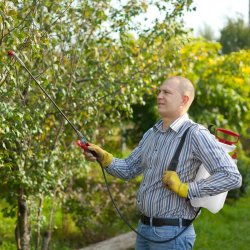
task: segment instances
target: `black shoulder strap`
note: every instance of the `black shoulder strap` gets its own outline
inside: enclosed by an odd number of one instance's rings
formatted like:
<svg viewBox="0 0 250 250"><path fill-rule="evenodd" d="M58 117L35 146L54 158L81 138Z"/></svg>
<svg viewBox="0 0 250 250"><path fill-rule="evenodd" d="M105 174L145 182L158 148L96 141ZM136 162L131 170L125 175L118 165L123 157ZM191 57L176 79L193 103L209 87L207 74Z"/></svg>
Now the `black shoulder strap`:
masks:
<svg viewBox="0 0 250 250"><path fill-rule="evenodd" d="M183 146L187 133L189 130L191 126L187 128L183 134L180 142L171 161L167 170L174 171L176 171L177 165L178 167L179 156Z"/></svg>

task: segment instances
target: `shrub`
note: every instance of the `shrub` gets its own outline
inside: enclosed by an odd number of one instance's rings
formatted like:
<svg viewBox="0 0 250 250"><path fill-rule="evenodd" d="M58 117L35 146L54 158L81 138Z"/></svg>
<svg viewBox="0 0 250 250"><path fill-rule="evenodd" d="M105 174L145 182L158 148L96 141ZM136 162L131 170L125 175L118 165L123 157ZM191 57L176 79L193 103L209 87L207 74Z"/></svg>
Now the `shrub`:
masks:
<svg viewBox="0 0 250 250"><path fill-rule="evenodd" d="M95 169L87 175L89 176L81 176L73 178L69 194L63 207L64 211L71 214L73 220L82 233L83 244L88 244L100 241L126 231L127 227L117 214L106 189L104 181L101 175L101 169ZM129 183L109 176L110 182L110 189L116 203L126 218L128 218L129 222L136 222L138 217L136 210L135 201L136 196L135 191L138 187L138 181L136 180L130 181Z"/></svg>
<svg viewBox="0 0 250 250"><path fill-rule="evenodd" d="M250 180L250 158L244 155L241 155L238 160L237 163L238 168L242 176L242 184L240 188L233 190L232 190L229 192L227 197L230 198L237 199L246 194L249 188Z"/></svg>

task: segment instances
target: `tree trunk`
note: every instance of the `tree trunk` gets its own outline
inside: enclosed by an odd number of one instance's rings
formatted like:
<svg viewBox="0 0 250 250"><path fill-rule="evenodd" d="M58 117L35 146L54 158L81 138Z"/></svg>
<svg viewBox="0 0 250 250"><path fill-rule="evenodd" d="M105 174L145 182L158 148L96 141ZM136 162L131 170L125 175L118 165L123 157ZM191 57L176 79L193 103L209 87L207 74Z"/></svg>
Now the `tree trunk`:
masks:
<svg viewBox="0 0 250 250"><path fill-rule="evenodd" d="M43 200L43 196L42 194L39 200L38 210L37 215L37 234L36 245L35 249L38 250L40 245L40 240L41 236L40 231L41 233L41 220L40 222L41 218L42 210Z"/></svg>
<svg viewBox="0 0 250 250"><path fill-rule="evenodd" d="M40 249L44 250L48 250L49 249L49 245L51 238L51 231L45 231L43 237L42 248Z"/></svg>
<svg viewBox="0 0 250 250"><path fill-rule="evenodd" d="M57 190L56 188L54 191L52 206L50 212L49 223L48 228L44 233L42 245L42 250L49 250L49 245L51 240L52 234L53 222L53 218L56 204Z"/></svg>
<svg viewBox="0 0 250 250"><path fill-rule="evenodd" d="M30 250L30 239L28 223L28 214L26 201L23 197L23 191L21 190L19 191L18 202L18 213L17 224L15 232L17 248L19 250Z"/></svg>

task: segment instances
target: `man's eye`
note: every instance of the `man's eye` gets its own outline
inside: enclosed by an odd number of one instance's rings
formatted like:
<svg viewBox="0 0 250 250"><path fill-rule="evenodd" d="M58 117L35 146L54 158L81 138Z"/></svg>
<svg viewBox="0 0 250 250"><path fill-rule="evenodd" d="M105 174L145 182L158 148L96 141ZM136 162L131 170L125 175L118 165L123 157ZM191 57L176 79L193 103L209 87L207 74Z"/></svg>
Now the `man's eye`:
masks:
<svg viewBox="0 0 250 250"><path fill-rule="evenodd" d="M171 93L170 92L166 90L158 90L158 94L162 93L162 94L166 95Z"/></svg>

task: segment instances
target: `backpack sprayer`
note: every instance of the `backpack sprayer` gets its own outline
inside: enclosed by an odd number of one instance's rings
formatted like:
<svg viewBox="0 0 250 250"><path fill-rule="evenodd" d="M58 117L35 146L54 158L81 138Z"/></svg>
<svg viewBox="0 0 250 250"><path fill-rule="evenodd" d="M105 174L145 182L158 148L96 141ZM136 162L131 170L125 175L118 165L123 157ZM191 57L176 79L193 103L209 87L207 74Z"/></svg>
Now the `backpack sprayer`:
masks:
<svg viewBox="0 0 250 250"><path fill-rule="evenodd" d="M30 76L35 82L41 90L51 102L76 133L79 139L76 144L81 147L85 151L90 152L93 156L98 158L96 152L88 150L89 143L83 134L79 131L67 117L37 80L32 74L15 52L9 50L8 55L11 57L15 57L20 64L27 72ZM197 207L204 207L215 213L222 208L226 198L227 192L218 195L193 199L191 201L192 206ZM231 131L220 128L216 130L216 137L219 141L219 142L226 152L231 152L235 149L235 145L239 139L239 135ZM110 190L104 169L101 167L106 187L111 200L118 214L128 227L138 235L148 241L155 243L166 243L172 241L178 237L187 230L189 226L185 228L178 234L172 238L167 240L160 241L152 240L144 236L136 230L132 226L120 211L115 202ZM208 178L209 174L205 169L203 165L201 165L195 179L197 181L201 179ZM171 163L178 164L178 158L187 133L188 129L186 130L177 151L171 162ZM232 136L235 140L228 140L227 136ZM200 210L199 209L196 214L196 216L191 220L194 221L198 214ZM231 157L236 160L236 153ZM177 165L172 168L176 169ZM98 163L101 165L97 159Z"/></svg>
<svg viewBox="0 0 250 250"><path fill-rule="evenodd" d="M218 144L224 149L226 153L230 153L235 152L231 156L232 160L236 162L237 162L236 157L237 159L236 151L235 153L236 146L235 144L239 141L240 135L232 131L220 128L215 129L215 136L218 140ZM217 213L224 205L228 192L224 192L214 196L209 196L201 198L195 198L190 200L192 206L195 207L202 207L207 209L211 212L213 213ZM208 178L210 175L205 168L203 164L202 164L199 169L196 176L195 181L199 181L199 180Z"/></svg>

